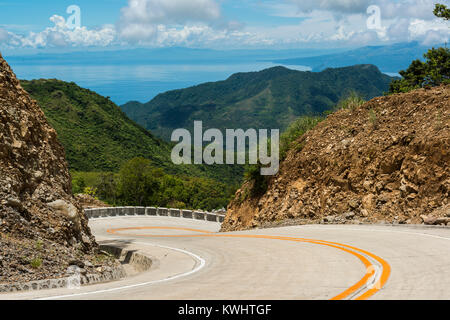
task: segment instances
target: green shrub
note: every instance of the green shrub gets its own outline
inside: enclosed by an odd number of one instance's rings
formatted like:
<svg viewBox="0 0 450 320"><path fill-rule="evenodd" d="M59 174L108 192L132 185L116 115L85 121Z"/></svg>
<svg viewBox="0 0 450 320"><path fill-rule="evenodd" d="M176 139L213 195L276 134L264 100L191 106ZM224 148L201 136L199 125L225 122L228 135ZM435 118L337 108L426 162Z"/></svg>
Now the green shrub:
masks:
<svg viewBox="0 0 450 320"><path fill-rule="evenodd" d="M308 131L312 129L320 122L325 118L322 117L304 116L306 117L301 117L294 121L288 128L280 137L280 159L284 160L288 152L291 148L296 147L299 152L303 146L302 144L299 145L295 143L300 137Z"/></svg>
<svg viewBox="0 0 450 320"><path fill-rule="evenodd" d="M359 93L355 91L351 91L346 97L340 100L334 109L334 111L341 110L341 109L354 111L355 110L366 102L366 101Z"/></svg>
<svg viewBox="0 0 450 320"><path fill-rule="evenodd" d="M369 112L369 121L373 128L374 129L376 129L378 125L378 119L376 111L374 109L370 109Z"/></svg>
<svg viewBox="0 0 450 320"><path fill-rule="evenodd" d="M249 191L250 191L250 196L254 197L259 196L263 194L267 191L268 185L268 176L264 176L260 175L261 165L248 165L246 168L244 176L245 180L250 182L253 184L252 185Z"/></svg>
<svg viewBox="0 0 450 320"><path fill-rule="evenodd" d="M436 4L435 6L434 13L436 16L442 18L446 20L450 20L450 7L449 9L446 5L440 4Z"/></svg>
<svg viewBox="0 0 450 320"><path fill-rule="evenodd" d="M318 123L324 119L324 117L318 116L303 116L294 121L280 137L280 160L285 160L288 150L295 149L298 153L304 148L304 142L298 142L299 138L308 131L315 127ZM245 180L251 183L248 196L254 197L262 195L267 191L268 185L268 177L260 175L261 165L259 164L257 165L247 165L245 170L244 177ZM268 145L271 145L269 141Z"/></svg>
<svg viewBox="0 0 450 320"><path fill-rule="evenodd" d="M41 267L42 263L42 259L38 257L35 258L30 261L30 266L35 269L37 269Z"/></svg>
<svg viewBox="0 0 450 320"><path fill-rule="evenodd" d="M43 249L43 245L44 245L43 241L39 240L36 242L36 249L40 251Z"/></svg>

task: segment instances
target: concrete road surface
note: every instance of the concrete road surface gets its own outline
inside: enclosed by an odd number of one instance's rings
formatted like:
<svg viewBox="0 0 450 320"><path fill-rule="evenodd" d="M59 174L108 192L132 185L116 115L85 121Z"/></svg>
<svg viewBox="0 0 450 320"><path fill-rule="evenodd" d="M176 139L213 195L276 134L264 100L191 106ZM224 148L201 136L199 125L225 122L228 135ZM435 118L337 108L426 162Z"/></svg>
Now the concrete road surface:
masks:
<svg viewBox="0 0 450 320"><path fill-rule="evenodd" d="M184 299L193 300L268 299L272 300L285 299L450 299L450 228L442 228L346 225L342 226L301 226L230 233L217 233L220 227L217 223L166 217L117 217L92 220L90 225L98 241L137 250L151 257L154 262L151 270L119 281L83 287L79 289L57 289L34 292L0 295L0 299Z"/></svg>

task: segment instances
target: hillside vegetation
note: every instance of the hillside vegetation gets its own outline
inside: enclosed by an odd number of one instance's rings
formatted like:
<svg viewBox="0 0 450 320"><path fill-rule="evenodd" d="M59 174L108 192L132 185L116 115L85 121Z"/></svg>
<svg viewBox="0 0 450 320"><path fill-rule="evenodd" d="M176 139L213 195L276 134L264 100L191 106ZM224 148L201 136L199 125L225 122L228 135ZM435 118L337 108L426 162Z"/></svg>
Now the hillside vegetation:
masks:
<svg viewBox="0 0 450 320"><path fill-rule="evenodd" d="M79 87L74 83L70 83L58 80L43 80L21 81L21 85L40 106L49 122L56 130L59 138L65 149L71 171L92 172L118 172L122 165L133 158L140 157L150 160L153 167L163 169L165 173L188 176L209 178L233 184L239 181L242 175L242 168L235 166L178 166L173 164L170 158L172 145L157 138L151 133L128 118L119 107L108 98L100 95L90 90Z"/></svg>
<svg viewBox="0 0 450 320"><path fill-rule="evenodd" d="M44 112L47 119L57 132L60 140L65 149L72 176L72 188L74 193L86 193L113 205L149 205L211 210L221 208L227 205L242 179L243 168L238 166L212 166L202 165L198 166L174 165L170 157L172 145L157 138L127 117L120 108L108 99L94 92L80 87L75 84L56 80L21 81L22 86L38 103Z"/></svg>
<svg viewBox="0 0 450 320"><path fill-rule="evenodd" d="M450 84L450 49L443 47L438 48L431 48L425 55L424 53L425 62L418 60L414 60L409 67L405 70L400 71L401 79L395 80L390 84L390 93L397 93L408 92L417 88L437 86L441 84Z"/></svg>
<svg viewBox="0 0 450 320"><path fill-rule="evenodd" d="M49 122L56 130L66 150L68 161L72 170L85 171L111 171L118 170L123 162L139 155L149 159L157 166L170 170L174 170L170 165L170 149L168 144L161 141L155 137L149 132L133 122L110 100L87 89L82 88L73 83L56 80L39 80L25 81L21 80L21 85L42 108Z"/></svg>
<svg viewBox="0 0 450 320"><path fill-rule="evenodd" d="M223 130L227 128L278 128L283 131L297 118L304 115L313 115L320 114L331 108L343 97L348 95L352 90L357 92L367 99L381 95L388 90L392 78L382 73L374 65L360 65L337 69L328 69L320 73L291 70L283 67L275 67L258 72L242 73L235 74L224 81L207 83L185 89L170 91L159 95L148 103L130 102L121 107L129 117L165 140L169 140L173 130L179 128L192 129L194 120L202 120L205 128L217 128Z"/></svg>

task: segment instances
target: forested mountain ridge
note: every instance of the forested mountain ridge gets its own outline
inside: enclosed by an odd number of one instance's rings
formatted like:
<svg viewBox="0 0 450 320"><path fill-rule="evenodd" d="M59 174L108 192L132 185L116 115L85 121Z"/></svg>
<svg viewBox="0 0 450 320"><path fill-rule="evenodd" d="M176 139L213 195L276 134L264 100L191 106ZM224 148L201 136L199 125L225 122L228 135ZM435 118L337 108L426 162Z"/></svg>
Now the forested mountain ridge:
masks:
<svg viewBox="0 0 450 320"><path fill-rule="evenodd" d="M142 156L149 159L157 166L167 166L169 150L168 144L155 137L148 131L133 122L111 101L106 97L101 96L90 90L79 87L75 84L53 79L49 80L43 79L28 81L21 80L21 84L33 99L37 100L48 120L56 130L66 150L67 156L71 169L83 171L113 171L119 168L123 161L138 156Z"/></svg>
<svg viewBox="0 0 450 320"><path fill-rule="evenodd" d="M194 120L203 120L205 128L218 128L223 130L227 128L277 128L284 130L293 121L301 115L319 114L331 108L343 97L351 91L359 92L366 99L381 95L388 90L392 78L380 72L376 66L370 65L358 65L356 66L334 69L327 69L321 72L305 72L288 69L284 67L275 67L258 72L242 73L235 74L224 81L206 83L185 89L175 90L160 94L148 103L130 102L122 106L125 113L132 119L165 140L169 140L173 129L184 128L190 129L193 125Z"/></svg>

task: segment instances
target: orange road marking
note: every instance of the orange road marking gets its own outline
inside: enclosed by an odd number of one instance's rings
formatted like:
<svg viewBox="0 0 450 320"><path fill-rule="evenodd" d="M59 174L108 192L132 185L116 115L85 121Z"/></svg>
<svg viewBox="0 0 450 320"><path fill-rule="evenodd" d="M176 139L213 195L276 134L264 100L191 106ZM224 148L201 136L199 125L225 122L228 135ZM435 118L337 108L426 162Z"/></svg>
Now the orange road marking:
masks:
<svg viewBox="0 0 450 320"><path fill-rule="evenodd" d="M347 289L331 299L332 300L341 300L349 296L364 286L373 274L375 269L372 264L362 253L376 260L382 265L383 269L380 279L373 288L371 288L355 299L358 300L365 300L371 297L385 285L390 275L391 269L389 264L381 258L367 251L351 246L335 242L311 239L280 236L254 235L220 234L202 230L186 228L170 227L133 227L129 228L108 229L106 233L122 236L153 237L170 238L193 237L215 237L264 239L288 241L311 243L330 247L344 251L355 256L363 263L366 268L366 273L359 281ZM137 234L130 234L118 233L122 231L141 230L152 230L150 229L172 230L176 230L197 232L203 234L171 235L159 235Z"/></svg>
<svg viewBox="0 0 450 320"><path fill-rule="evenodd" d="M175 230L190 231L194 232L211 234L215 232L206 231L197 229L186 228L170 227L132 227L130 228L123 228L113 229L107 230L108 233L117 234L116 232L134 230L149 230L153 229L170 230Z"/></svg>

